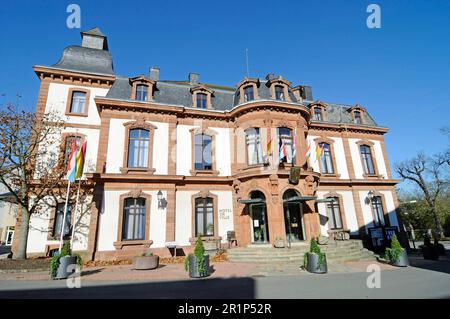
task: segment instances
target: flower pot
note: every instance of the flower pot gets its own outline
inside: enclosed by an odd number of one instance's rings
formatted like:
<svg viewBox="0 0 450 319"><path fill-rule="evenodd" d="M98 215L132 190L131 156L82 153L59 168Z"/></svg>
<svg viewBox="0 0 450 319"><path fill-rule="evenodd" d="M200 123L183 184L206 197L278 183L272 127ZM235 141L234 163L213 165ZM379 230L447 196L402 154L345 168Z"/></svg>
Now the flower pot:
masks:
<svg viewBox="0 0 450 319"><path fill-rule="evenodd" d="M133 268L136 270L145 270L154 269L158 267L159 263L159 256L135 256L133 260Z"/></svg>
<svg viewBox="0 0 450 319"><path fill-rule="evenodd" d="M205 255L204 258L204 266L205 272L201 274L199 267L198 268L197 258L195 255L191 255L187 258L189 258L189 276L192 278L197 278L206 277L210 275L209 262L209 255Z"/></svg>
<svg viewBox="0 0 450 319"><path fill-rule="evenodd" d="M421 246L421 248L424 259L431 260L438 260L439 258L439 253L435 246Z"/></svg>
<svg viewBox="0 0 450 319"><path fill-rule="evenodd" d="M323 265L319 265L319 255L318 255L314 253L308 253L307 258L307 262L306 269L308 272L321 274L326 273L327 273L327 268L326 255Z"/></svg>
<svg viewBox="0 0 450 319"><path fill-rule="evenodd" d="M275 240L274 245L275 248L283 248L285 247L285 243L284 240L280 239L279 240Z"/></svg>
<svg viewBox="0 0 450 319"><path fill-rule="evenodd" d="M391 262L391 265L399 267L405 267L409 266L409 261L408 256L406 250L403 250L403 251L400 255L397 261Z"/></svg>
<svg viewBox="0 0 450 319"><path fill-rule="evenodd" d="M77 263L77 257L75 256L64 256L59 259L59 263L56 275L53 279L64 279L68 278L71 274L75 273L75 271ZM71 266L72 264L72 267L68 267Z"/></svg>

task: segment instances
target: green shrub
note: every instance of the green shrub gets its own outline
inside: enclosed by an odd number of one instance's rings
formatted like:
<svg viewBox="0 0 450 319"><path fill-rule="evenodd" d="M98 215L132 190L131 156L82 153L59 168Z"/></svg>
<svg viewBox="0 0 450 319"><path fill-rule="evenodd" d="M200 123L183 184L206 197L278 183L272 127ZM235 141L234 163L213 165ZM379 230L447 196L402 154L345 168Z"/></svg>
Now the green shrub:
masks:
<svg viewBox="0 0 450 319"><path fill-rule="evenodd" d="M80 270L81 271L83 267L83 261L81 256L77 253L72 253L70 242L71 241L65 241L61 249L61 252L56 252L53 256L50 262L50 274L51 278L52 278L56 277L57 271L60 263L60 259L61 257L70 256L77 257L77 265L79 266Z"/></svg>
<svg viewBox="0 0 450 319"><path fill-rule="evenodd" d="M193 255L196 257L197 265L200 275L205 275L207 271L205 267L205 260L204 255L205 251L203 243L201 236L198 236L196 240L195 248L193 253L187 254L189 255L185 258L184 263L185 271L188 271L189 265L189 257Z"/></svg>
<svg viewBox="0 0 450 319"><path fill-rule="evenodd" d="M318 268L317 269L321 268L325 263L325 253L322 253L319 246L318 247L317 240L314 238L312 238L310 244L310 251L305 253L304 255L304 259L303 266L305 269L307 266L307 259L309 254L315 254L319 256Z"/></svg>
<svg viewBox="0 0 450 319"><path fill-rule="evenodd" d="M396 234L394 234L391 240L391 246L390 248L386 248L385 255L385 259L392 263L397 262L399 259L404 250L404 249L399 242L397 238Z"/></svg>

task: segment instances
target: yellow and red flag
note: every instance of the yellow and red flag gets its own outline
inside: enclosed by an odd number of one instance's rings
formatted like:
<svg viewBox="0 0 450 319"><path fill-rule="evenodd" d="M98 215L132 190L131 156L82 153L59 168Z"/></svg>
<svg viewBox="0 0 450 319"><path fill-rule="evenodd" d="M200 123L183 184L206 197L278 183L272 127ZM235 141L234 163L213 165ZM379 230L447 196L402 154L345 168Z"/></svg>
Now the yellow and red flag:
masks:
<svg viewBox="0 0 450 319"><path fill-rule="evenodd" d="M78 179L82 177L83 173L87 145L87 141L85 141L79 150L76 156L76 177L74 178Z"/></svg>

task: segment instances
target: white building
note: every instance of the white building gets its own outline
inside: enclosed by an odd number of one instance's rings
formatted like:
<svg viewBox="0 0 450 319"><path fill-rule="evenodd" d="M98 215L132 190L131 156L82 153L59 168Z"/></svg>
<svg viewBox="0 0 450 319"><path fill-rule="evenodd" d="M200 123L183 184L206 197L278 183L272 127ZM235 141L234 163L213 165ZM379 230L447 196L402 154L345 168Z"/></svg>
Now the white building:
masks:
<svg viewBox="0 0 450 319"><path fill-rule="evenodd" d="M96 28L82 33L82 46L68 46L57 64L50 66L35 65L34 69L41 82L37 108L38 114L55 110L66 116L66 127L61 137L61 156L65 156L73 141L88 141L85 178L96 184L91 202L85 202L83 219L75 228L74 249L96 259L127 258L147 248L162 255L169 253L165 243L174 242L187 251L198 234L227 246L227 232L234 231L239 245L274 241L279 236L300 241L347 230L354 237L364 237L370 227L384 225L399 226L395 187L386 153L384 134L389 130L376 124L364 107L313 101L311 87L299 85L295 86L281 76L268 75L264 78L245 78L233 88L200 82L198 74L190 73L187 81L161 81L159 68L151 68L148 76L141 75L125 77L114 74L106 37ZM47 254L58 245L63 203L55 203L43 208L43 213L32 218L27 251L29 255ZM327 203L319 200L331 198Z"/></svg>

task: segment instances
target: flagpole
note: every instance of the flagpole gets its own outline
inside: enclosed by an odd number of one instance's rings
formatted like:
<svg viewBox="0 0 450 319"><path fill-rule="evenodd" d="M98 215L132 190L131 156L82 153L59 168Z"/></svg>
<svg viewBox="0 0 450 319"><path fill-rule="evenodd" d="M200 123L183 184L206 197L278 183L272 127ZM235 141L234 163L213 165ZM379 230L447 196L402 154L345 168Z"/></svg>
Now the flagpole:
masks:
<svg viewBox="0 0 450 319"><path fill-rule="evenodd" d="M61 252L62 247L63 243L64 231L66 219L68 203L70 188L70 180L68 180L67 193L65 202L65 206L64 211L62 223L60 235L59 252Z"/></svg>
<svg viewBox="0 0 450 319"><path fill-rule="evenodd" d="M76 200L74 211L74 216L73 218L74 222L73 224L71 238L70 242L72 249L73 247L73 243L75 231L75 228L77 224L77 213L79 200L79 196L81 183L81 179L79 179L78 187L77 191Z"/></svg>

